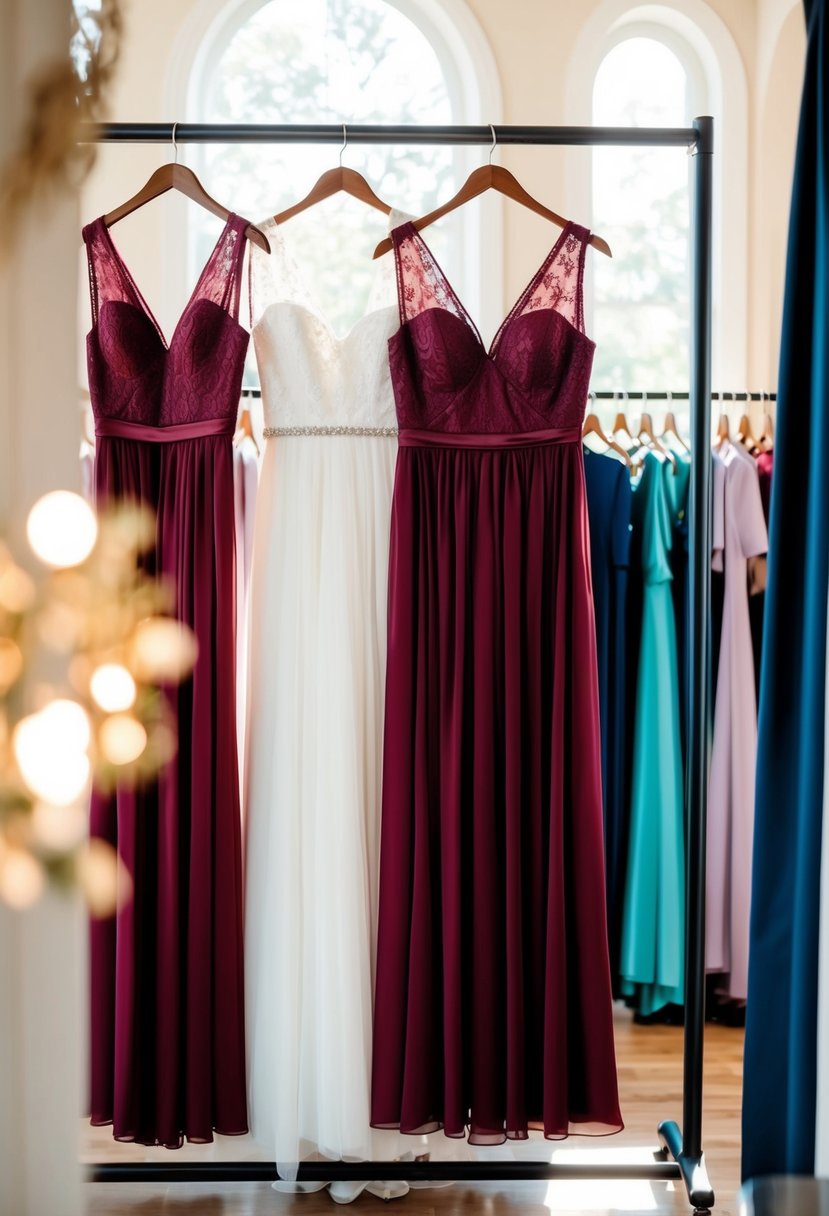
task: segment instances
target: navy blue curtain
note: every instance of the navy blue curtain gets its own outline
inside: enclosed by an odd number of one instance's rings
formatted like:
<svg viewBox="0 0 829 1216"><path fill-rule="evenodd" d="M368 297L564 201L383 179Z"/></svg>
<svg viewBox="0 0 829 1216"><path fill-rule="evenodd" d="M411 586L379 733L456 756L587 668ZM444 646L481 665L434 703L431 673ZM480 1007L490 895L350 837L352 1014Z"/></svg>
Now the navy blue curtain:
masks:
<svg viewBox="0 0 829 1216"><path fill-rule="evenodd" d="M771 1173L812 1173L814 1169L818 952L824 765L824 724L829 526L829 147L827 136L829 19L826 0L806 0L807 54L790 218L770 527L770 553L759 719L757 790L743 1109L743 1178Z"/></svg>

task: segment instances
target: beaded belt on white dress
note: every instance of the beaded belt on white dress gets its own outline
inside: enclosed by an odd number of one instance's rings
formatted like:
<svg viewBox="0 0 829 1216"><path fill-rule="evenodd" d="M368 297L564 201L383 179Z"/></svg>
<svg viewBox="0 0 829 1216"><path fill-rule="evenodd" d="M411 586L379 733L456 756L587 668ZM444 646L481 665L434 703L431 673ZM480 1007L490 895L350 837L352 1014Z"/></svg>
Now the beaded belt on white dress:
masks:
<svg viewBox="0 0 829 1216"><path fill-rule="evenodd" d="M398 433L398 427L373 427L341 425L337 426L288 426L266 427L262 433L266 439L283 436L365 436L396 437Z"/></svg>

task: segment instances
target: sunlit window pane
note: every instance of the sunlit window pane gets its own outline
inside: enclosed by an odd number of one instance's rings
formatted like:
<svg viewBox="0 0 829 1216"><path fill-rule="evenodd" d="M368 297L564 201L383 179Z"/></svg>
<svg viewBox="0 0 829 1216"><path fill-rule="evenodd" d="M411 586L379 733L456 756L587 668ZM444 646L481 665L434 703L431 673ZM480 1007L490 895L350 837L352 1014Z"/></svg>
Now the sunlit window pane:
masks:
<svg viewBox="0 0 829 1216"><path fill-rule="evenodd" d="M593 164L593 228L608 240L615 254L612 263L598 257L594 263L593 335L598 345L592 384L596 390L683 390L688 388L688 352L690 309L688 250L689 210L689 159L674 149L624 149L596 149ZM684 66L670 48L655 39L633 36L614 47L604 59L594 80L593 119L599 125L689 126L688 79Z"/></svg>
<svg viewBox="0 0 829 1216"><path fill-rule="evenodd" d="M437 54L414 22L383 0L269 0L238 28L207 75L198 119L210 122L291 123L450 123L454 120L448 86ZM284 235L294 261L301 266L306 287L334 331L343 336L366 310L374 271L370 253L385 231L386 217L341 194L286 222ZM339 149L334 145L255 145L203 146L200 163L216 197L231 200L235 209L256 220L298 201L322 172L337 164ZM343 163L361 171L382 199L413 215L423 214L455 190L457 156L452 148L354 145L346 150ZM194 268L203 264L215 239L215 222L206 221L197 233L193 254ZM452 235L449 223L429 234L438 258Z"/></svg>

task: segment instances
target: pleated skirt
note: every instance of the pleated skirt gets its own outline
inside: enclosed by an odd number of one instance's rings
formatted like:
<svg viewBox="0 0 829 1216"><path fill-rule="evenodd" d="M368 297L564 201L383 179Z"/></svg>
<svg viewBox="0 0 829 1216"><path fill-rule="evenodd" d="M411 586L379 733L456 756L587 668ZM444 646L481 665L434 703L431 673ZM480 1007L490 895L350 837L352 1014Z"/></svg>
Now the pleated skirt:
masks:
<svg viewBox="0 0 829 1216"><path fill-rule="evenodd" d="M553 1139L572 1134L602 1134L620 1130L606 924L600 746L595 634L582 458L578 442L534 447L483 449L408 446L399 451L392 513L378 952L373 1052L372 1122L414 1134L438 1130L482 1145L526 1139L534 1129Z"/></svg>
<svg viewBox="0 0 829 1216"><path fill-rule="evenodd" d="M185 1140L210 1142L214 1131L229 1135L246 1133L241 838L235 709L235 576L232 451L228 436L213 436L172 443L156 443L114 438L99 438L96 465L96 497L100 507L112 501L139 500L157 512L157 543L148 563L173 589L176 615L194 630L199 648L193 676L165 693L178 738L177 754L151 785L93 794L89 832L114 846L132 876L133 898L112 918L91 923L91 1119L94 1124L112 1124L115 1139L176 1148Z"/></svg>

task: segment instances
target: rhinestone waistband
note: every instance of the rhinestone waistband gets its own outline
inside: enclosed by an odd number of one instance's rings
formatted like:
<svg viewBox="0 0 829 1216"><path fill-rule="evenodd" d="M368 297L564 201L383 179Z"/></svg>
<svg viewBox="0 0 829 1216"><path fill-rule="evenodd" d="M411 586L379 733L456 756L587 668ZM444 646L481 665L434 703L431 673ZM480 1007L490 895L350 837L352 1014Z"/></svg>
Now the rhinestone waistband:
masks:
<svg viewBox="0 0 829 1216"><path fill-rule="evenodd" d="M264 429L263 434L266 439L283 436L300 437L329 436L388 437L398 437L398 427L368 427L340 425L342 426L292 426L268 427Z"/></svg>

